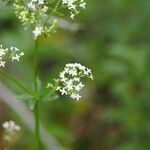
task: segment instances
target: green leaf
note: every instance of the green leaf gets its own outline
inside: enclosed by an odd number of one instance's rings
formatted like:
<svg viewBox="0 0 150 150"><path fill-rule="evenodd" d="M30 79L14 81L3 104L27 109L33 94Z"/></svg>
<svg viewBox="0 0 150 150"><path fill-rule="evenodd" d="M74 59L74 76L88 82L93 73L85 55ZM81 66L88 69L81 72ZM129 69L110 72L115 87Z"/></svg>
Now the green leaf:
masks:
<svg viewBox="0 0 150 150"><path fill-rule="evenodd" d="M55 93L51 94L49 94L44 96L42 99L42 101L47 102L58 99L60 97Z"/></svg>
<svg viewBox="0 0 150 150"><path fill-rule="evenodd" d="M19 100L26 101L26 102L30 100L31 98L32 100L32 96L28 94L21 94L23 95L18 95L16 98Z"/></svg>
<svg viewBox="0 0 150 150"><path fill-rule="evenodd" d="M33 110L35 106L36 100L34 100L32 96L27 94L25 94L17 96L17 99L25 102L28 104L30 109Z"/></svg>
<svg viewBox="0 0 150 150"><path fill-rule="evenodd" d="M32 111L34 109L36 102L36 100L32 99L30 99L28 103L29 105L29 107Z"/></svg>

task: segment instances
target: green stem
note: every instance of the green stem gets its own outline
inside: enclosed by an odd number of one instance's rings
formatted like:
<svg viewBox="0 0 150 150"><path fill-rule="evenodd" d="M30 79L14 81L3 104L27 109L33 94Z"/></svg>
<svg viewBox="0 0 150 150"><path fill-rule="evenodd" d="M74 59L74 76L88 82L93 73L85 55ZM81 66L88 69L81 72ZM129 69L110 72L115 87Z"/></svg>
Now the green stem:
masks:
<svg viewBox="0 0 150 150"><path fill-rule="evenodd" d="M37 147L37 150L42 150L42 146L40 138L40 134L39 130L40 132L39 118L39 102L37 99L34 110L35 124L35 135Z"/></svg>
<svg viewBox="0 0 150 150"><path fill-rule="evenodd" d="M34 84L35 92L37 92L37 82L38 68L38 38L35 42L34 55L34 77L33 81L34 79Z"/></svg>
<svg viewBox="0 0 150 150"><path fill-rule="evenodd" d="M42 150L42 146L40 136L40 128L39 113L39 104L38 89L37 81L38 71L38 38L35 42L34 53L34 87L35 93L37 96L35 99L36 103L35 104L34 110L35 124L35 137L37 146L37 150Z"/></svg>
<svg viewBox="0 0 150 150"><path fill-rule="evenodd" d="M11 75L5 72L5 71L0 69L0 73L4 76L12 81L16 84L27 93L30 95L32 95L32 92L29 91L31 90L29 90L21 83Z"/></svg>

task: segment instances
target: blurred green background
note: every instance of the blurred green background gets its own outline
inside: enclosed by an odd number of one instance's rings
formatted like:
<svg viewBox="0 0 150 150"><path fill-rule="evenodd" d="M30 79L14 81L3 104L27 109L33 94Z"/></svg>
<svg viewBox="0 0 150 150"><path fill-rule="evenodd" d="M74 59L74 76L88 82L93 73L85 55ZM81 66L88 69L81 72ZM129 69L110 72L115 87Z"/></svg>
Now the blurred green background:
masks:
<svg viewBox="0 0 150 150"><path fill-rule="evenodd" d="M57 33L46 39L43 37L40 38L40 57L39 70L40 78L43 82L43 87L46 87L47 81L53 81L53 78L57 78L60 71L62 71L65 64L71 62L78 62L92 69L94 78L94 81L86 80L86 86L82 93L82 99L78 102L72 100L67 97L62 96L57 100L42 104L41 113L41 119L47 131L53 135L63 146L65 150L150 150L150 68L149 70L150 62L150 0L88 0L86 10L82 12L73 23L80 23L79 29L72 31L60 28ZM25 31L14 14L12 10L3 6L4 4L0 3L0 43L7 47L11 46L15 46L24 51L25 55L23 59L18 63L7 65L6 70L22 81L26 86L31 87L32 80L33 58L33 51L34 41L32 38L31 31ZM22 126L23 130L19 140L12 148L14 150L34 150L33 135L23 125L18 115L4 104L0 104L4 109L0 116L0 122L10 119L15 120ZM4 83L18 95L22 92L9 81L0 76Z"/></svg>

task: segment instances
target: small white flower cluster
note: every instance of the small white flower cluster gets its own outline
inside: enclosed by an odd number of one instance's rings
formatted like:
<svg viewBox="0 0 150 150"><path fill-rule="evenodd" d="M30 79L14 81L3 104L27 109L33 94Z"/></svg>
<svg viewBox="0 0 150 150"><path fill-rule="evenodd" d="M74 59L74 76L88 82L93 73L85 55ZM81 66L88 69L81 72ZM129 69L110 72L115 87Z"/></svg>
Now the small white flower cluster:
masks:
<svg viewBox="0 0 150 150"><path fill-rule="evenodd" d="M93 79L92 72L91 74L91 69L88 69L87 67L80 65L82 64L76 63L69 63L71 64L66 64L65 69L64 67L64 71L60 72L59 77L60 77L58 80L54 80L58 83L54 84L57 86L55 87L56 91L62 92L60 93L63 95L70 95L71 97L72 98L78 100L82 97L79 95L79 91L84 87L84 85L81 81L81 78L85 77L89 77L89 78ZM51 86L51 84L48 84L48 88L52 87Z"/></svg>
<svg viewBox="0 0 150 150"><path fill-rule="evenodd" d="M79 13L78 8L83 8L84 10L86 6L86 2L83 0L62 0L62 5L67 6L67 7L70 11L70 18L73 19L74 19L77 14Z"/></svg>
<svg viewBox="0 0 150 150"><path fill-rule="evenodd" d="M46 5L45 7L44 3L45 4L44 0L32 0L27 4L28 6L28 8L34 11L36 11L37 8L41 6L41 7L44 5L44 9L45 11L46 12L48 8L47 7Z"/></svg>
<svg viewBox="0 0 150 150"><path fill-rule="evenodd" d="M2 126L4 129L10 132L12 132L17 131L17 132L21 130L20 126L19 126L13 121L7 121L3 123Z"/></svg>
<svg viewBox="0 0 150 150"><path fill-rule="evenodd" d="M19 132L21 129L22 128L13 121L7 121L3 123L2 126L5 130L5 132L4 137L3 137L5 141L12 142L14 139L14 137L18 131Z"/></svg>
<svg viewBox="0 0 150 150"><path fill-rule="evenodd" d="M11 47L10 49L11 53L10 56L13 62L14 61L19 61L21 56L25 55L24 54L23 52L19 52L20 50L19 49L15 47Z"/></svg>
<svg viewBox="0 0 150 150"><path fill-rule="evenodd" d="M11 58L12 61L19 61L20 60L20 56L21 58L24 54L22 51L21 53L19 49L15 47L11 47L10 49L6 48L2 48L4 47L1 45L0 46L0 67L5 67L6 60L7 58Z"/></svg>
<svg viewBox="0 0 150 150"><path fill-rule="evenodd" d="M47 3L43 0L30 0L27 2L24 0L18 1L16 0L14 7L16 15L20 20L23 25L27 28L30 26L32 27L33 31L32 31L34 39L36 39L41 35L44 33L44 34L48 34L52 31L51 28L53 25L53 28L55 23L56 25L56 21L53 21L52 25L51 24L47 26L46 18L48 17L48 8Z"/></svg>
<svg viewBox="0 0 150 150"><path fill-rule="evenodd" d="M37 39L43 32L43 27L35 27L35 28L32 33L33 33L35 39Z"/></svg>

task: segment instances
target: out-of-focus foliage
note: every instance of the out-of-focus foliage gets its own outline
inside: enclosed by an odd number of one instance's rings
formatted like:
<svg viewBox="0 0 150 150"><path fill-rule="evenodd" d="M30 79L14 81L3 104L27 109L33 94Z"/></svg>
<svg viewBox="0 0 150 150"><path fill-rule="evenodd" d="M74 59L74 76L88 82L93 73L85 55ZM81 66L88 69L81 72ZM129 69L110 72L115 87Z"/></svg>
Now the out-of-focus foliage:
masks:
<svg viewBox="0 0 150 150"><path fill-rule="evenodd" d="M58 77L58 72L62 71L64 64L70 62L79 62L93 69L94 81L88 81L86 90L82 92L83 97L80 102L70 101L68 97L60 97L60 99L43 104L41 110L41 119L49 132L68 150L149 150L150 146L149 142L150 136L150 85L150 41L150 19L150 0L96 0L87 1L87 9L81 13L79 18L74 22L81 22L81 28L75 32L60 30L48 39L40 38L40 78L44 81L42 86L46 87L46 82ZM18 63L12 65L7 69L10 73L15 75L29 87L32 80L32 68L33 48L34 42L31 38L31 33L23 30L15 16L11 10L0 5L0 42L7 46L12 45L16 46L24 51L25 55L24 60ZM18 88L11 84L8 80L7 83L17 93L21 93ZM24 135L19 145L25 145L25 143L21 143L29 135Z"/></svg>

